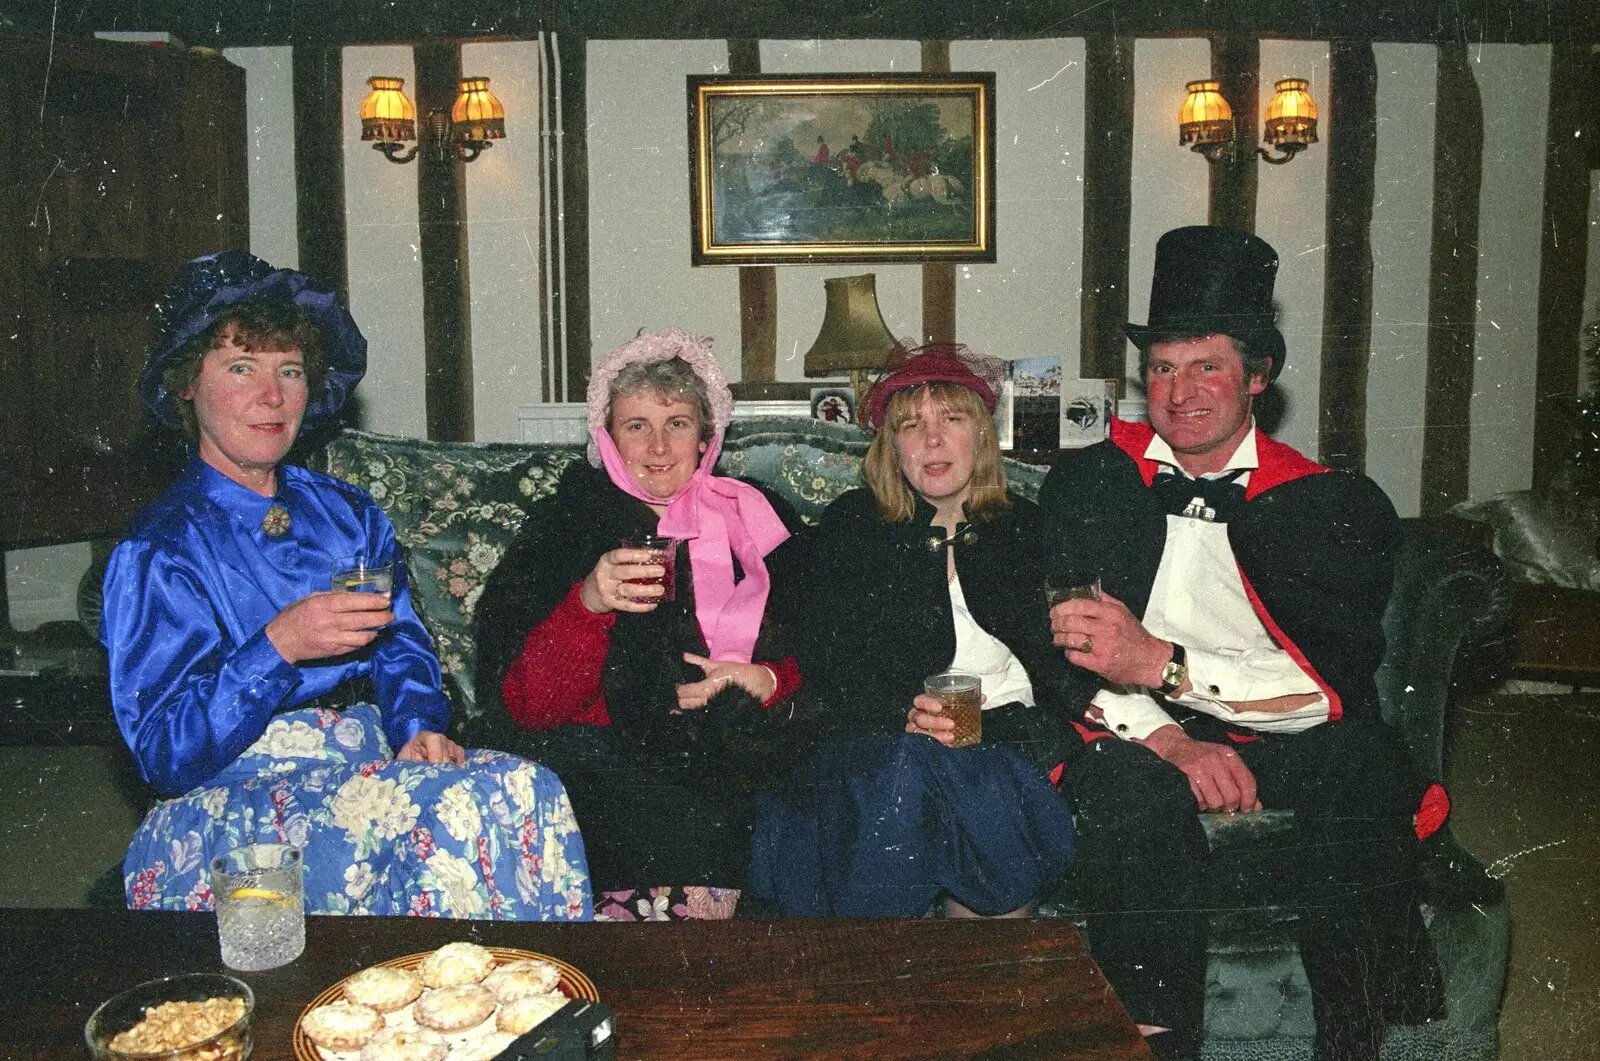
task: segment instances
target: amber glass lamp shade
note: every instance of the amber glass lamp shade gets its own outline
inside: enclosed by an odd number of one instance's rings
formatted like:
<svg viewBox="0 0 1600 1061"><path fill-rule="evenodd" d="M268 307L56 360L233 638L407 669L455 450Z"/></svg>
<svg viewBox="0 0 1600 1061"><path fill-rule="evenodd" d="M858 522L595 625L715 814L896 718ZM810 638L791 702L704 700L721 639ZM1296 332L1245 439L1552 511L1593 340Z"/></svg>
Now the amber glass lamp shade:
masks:
<svg viewBox="0 0 1600 1061"><path fill-rule="evenodd" d="M1180 146L1191 146L1195 150L1200 150L1207 145L1225 143L1233 139L1234 129L1231 107L1221 93L1219 81L1208 79L1188 82L1186 98L1180 112Z"/></svg>
<svg viewBox="0 0 1600 1061"><path fill-rule="evenodd" d="M376 76L367 79L371 90L361 105L362 140L389 143L416 141L416 108L403 92L404 79L395 77Z"/></svg>
<svg viewBox="0 0 1600 1061"><path fill-rule="evenodd" d="M467 142L505 138L505 113L502 104L489 90L489 77L466 77L461 79L459 93L452 107L451 118L454 135L458 141Z"/></svg>
<svg viewBox="0 0 1600 1061"><path fill-rule="evenodd" d="M1309 83L1306 79L1290 78L1275 82L1275 94L1265 112L1264 139L1267 144L1289 151L1298 150L1318 141L1317 132L1318 109L1309 93Z"/></svg>
<svg viewBox="0 0 1600 1061"><path fill-rule="evenodd" d="M806 376L825 376L848 370L879 368L887 364L889 356L900 345L883 320L876 298L874 274L824 279L826 300L824 320L817 339L804 357L803 370Z"/></svg>

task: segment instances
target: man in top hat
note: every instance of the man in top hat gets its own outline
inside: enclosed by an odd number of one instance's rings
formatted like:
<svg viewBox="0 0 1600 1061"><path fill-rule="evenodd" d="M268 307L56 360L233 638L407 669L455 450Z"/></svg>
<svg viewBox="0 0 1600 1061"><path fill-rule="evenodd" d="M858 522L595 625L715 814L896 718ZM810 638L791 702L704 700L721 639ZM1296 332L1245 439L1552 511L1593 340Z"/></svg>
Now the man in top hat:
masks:
<svg viewBox="0 0 1600 1061"><path fill-rule="evenodd" d="M1285 349L1271 302L1278 258L1268 243L1244 232L1197 226L1167 232L1158 243L1148 324L1128 324L1148 389L1149 424L1113 420L1109 440L1066 457L1047 477L1040 500L1064 573L1099 588L1099 598L1068 600L1050 612L1055 641L1074 665L1098 678L1084 690L1083 748L1063 778L1079 826L1078 871L1091 912L1090 946L1135 1019L1148 1030L1157 1056L1194 1056L1203 1012L1208 901L1197 884L1209 850L1196 812L1293 808L1296 849L1256 904L1288 902L1299 908L1301 953L1313 991L1317 1059L1374 1059L1384 1025L1402 1003L1406 949L1421 945L1414 868L1418 839L1438 826L1443 813L1417 814L1424 797L1400 735L1382 723L1374 674L1385 650L1381 622L1390 594L1399 525L1391 503L1370 479L1324 468L1258 430L1253 403L1282 371ZM1429 956L1422 980L1437 979Z"/></svg>

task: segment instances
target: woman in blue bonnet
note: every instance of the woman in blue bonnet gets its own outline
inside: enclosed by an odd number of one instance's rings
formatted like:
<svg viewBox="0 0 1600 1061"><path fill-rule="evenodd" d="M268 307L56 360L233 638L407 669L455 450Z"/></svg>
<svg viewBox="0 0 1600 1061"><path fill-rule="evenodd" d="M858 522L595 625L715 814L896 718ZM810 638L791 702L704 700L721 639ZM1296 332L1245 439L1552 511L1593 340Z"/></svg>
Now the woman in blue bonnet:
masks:
<svg viewBox="0 0 1600 1061"><path fill-rule="evenodd" d="M334 558L363 555L387 562L400 559L392 524L368 495L353 486L283 462L301 429L332 421L365 371L367 343L334 293L297 271L276 269L245 252L229 251L186 262L159 309L161 330L139 382L140 395L165 427L182 431L194 449L182 477L140 513L113 554L105 580L103 625L115 717L145 779L167 798L142 821L124 860L124 882L130 908L211 909L209 859L251 841L290 843L303 849L308 912L514 919L582 919L591 915L591 898L582 841L560 779L541 766L497 752L466 751L444 736L451 716L429 637L412 607L403 563L396 563L390 594L330 592Z"/></svg>

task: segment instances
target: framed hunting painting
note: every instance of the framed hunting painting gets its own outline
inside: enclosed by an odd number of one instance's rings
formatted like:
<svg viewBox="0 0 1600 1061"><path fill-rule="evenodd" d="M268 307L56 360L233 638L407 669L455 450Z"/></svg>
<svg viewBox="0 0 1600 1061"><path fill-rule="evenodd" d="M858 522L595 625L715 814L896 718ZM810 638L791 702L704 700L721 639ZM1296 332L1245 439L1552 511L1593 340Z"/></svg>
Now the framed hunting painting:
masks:
<svg viewBox="0 0 1600 1061"><path fill-rule="evenodd" d="M692 76L688 78L693 264L767 265L816 263L899 262L994 262L994 73L947 74L771 76Z"/></svg>

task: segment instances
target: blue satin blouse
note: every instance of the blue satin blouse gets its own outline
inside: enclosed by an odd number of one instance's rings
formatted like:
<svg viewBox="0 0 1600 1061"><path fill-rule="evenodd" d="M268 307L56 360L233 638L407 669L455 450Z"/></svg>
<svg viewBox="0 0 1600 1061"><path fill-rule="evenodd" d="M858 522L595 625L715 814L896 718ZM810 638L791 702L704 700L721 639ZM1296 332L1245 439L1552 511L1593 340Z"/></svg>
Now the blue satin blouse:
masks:
<svg viewBox="0 0 1600 1061"><path fill-rule="evenodd" d="M430 638L413 609L403 564L397 572L393 596L394 622L367 648L329 662L289 664L265 636L265 625L287 606L315 591L328 590L333 558L358 554L390 558L398 555L393 525L365 491L327 476L285 464L277 469L277 496L267 499L234 482L195 457L181 478L136 516L111 558L104 584L103 640L109 652L111 699L117 723L146 780L167 796L189 791L216 775L261 736L272 715L326 693L350 678L371 677L391 747L396 751L421 730L444 732L451 717ZM263 517L274 503L290 513L290 529L276 538L262 530Z"/></svg>

